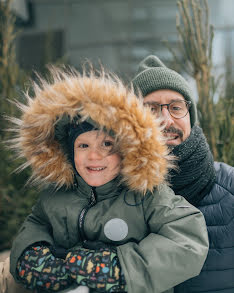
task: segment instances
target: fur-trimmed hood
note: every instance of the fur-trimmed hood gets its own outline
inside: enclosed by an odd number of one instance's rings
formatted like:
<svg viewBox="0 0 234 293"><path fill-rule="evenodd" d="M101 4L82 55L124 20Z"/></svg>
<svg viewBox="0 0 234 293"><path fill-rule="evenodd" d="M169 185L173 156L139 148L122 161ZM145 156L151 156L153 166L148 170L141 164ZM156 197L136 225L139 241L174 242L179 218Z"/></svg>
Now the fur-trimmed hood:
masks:
<svg viewBox="0 0 234 293"><path fill-rule="evenodd" d="M48 184L52 183L59 187L72 185L74 178L74 170L62 145L56 137L54 129L62 129L65 121L70 122L78 115L82 116L82 121L89 119L93 121L101 128L113 131L118 141L119 150L123 158L121 173L123 180L131 190L137 190L144 194L147 190L151 190L158 185L164 182L170 166L168 152L163 140L159 123L143 104L142 100L136 97L132 89L128 89L115 75L102 72L97 74L92 71L86 76L86 73L80 74L74 70L68 71L53 68L51 71L52 81L40 80L39 84L33 84L35 97L30 97L28 93L25 94L27 101L26 105L18 104L23 113L22 119L12 119L17 126L17 137L11 142L21 157L25 157L27 161L20 169L31 166L32 174L30 181L37 184ZM64 142L66 138L66 132L64 132Z"/></svg>

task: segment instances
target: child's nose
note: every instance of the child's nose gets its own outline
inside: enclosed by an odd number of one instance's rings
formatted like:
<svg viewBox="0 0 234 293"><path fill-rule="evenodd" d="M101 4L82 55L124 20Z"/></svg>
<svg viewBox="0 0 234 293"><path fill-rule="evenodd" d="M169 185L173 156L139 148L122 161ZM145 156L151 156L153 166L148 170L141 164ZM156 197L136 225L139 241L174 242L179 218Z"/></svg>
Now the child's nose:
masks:
<svg viewBox="0 0 234 293"><path fill-rule="evenodd" d="M103 158L103 155L100 149L96 148L95 149L91 149L89 152L89 156L88 156L90 160L99 160Z"/></svg>

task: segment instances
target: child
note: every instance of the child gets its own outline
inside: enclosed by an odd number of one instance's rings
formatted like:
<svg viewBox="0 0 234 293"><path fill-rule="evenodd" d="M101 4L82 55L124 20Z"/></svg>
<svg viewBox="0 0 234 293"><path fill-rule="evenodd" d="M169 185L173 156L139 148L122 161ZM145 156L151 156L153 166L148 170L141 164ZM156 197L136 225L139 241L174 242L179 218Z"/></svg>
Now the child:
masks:
<svg viewBox="0 0 234 293"><path fill-rule="evenodd" d="M22 120L17 120L19 137L16 147L27 160L33 171L31 181L47 187L22 226L12 246L10 270L15 279L30 289L53 291L60 291L73 285L77 286L82 285L89 287L91 292L105 292L154 293L168 290L177 284L198 274L205 260L208 248L208 242L205 222L201 213L183 198L174 194L172 190L164 184L169 164L167 150L163 142L159 123L143 105L142 101L137 99L132 90L126 89L119 79L103 72L99 76L91 71L89 76L75 72L69 73L53 70L53 82L42 81L40 86L34 85L35 99L30 98L27 94L28 104L20 106L23 112Z"/></svg>

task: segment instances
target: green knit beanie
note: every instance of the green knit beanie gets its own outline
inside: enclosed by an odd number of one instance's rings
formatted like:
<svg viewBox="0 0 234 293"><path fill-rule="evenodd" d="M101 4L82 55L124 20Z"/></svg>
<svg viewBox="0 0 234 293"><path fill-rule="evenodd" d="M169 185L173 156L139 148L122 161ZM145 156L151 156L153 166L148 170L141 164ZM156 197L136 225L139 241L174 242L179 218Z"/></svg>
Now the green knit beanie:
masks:
<svg viewBox="0 0 234 293"><path fill-rule="evenodd" d="M182 94L185 100L193 102L192 103L189 109L191 125L191 128L196 123L197 119L197 114L196 105L189 85L185 79L179 74L173 70L166 67L158 57L151 55L140 62L137 74L132 81L133 86L136 93L140 90L143 97L157 90L164 89L168 89L173 90Z"/></svg>

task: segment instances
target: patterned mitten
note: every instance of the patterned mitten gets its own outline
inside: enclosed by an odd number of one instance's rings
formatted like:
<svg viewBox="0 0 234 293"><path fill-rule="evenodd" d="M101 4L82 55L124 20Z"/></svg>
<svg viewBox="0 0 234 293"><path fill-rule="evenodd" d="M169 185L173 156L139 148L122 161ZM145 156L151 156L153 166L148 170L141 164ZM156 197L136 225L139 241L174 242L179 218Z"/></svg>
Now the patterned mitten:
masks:
<svg viewBox="0 0 234 293"><path fill-rule="evenodd" d="M26 288L31 289L41 289L51 291L58 291L67 288L71 285L72 281L69 276L69 271L68 273L65 267L65 260L63 259L54 257L50 250L47 246L41 245L33 246L26 250L20 257L17 265L18 275L19 280L24 284Z"/></svg>
<svg viewBox="0 0 234 293"><path fill-rule="evenodd" d="M71 278L79 285L84 285L94 289L100 292L126 292L126 283L120 267L116 251L114 248L108 247L104 247L97 250L92 250L84 248L80 248L75 251L69 252L66 259L67 268L70 272Z"/></svg>

